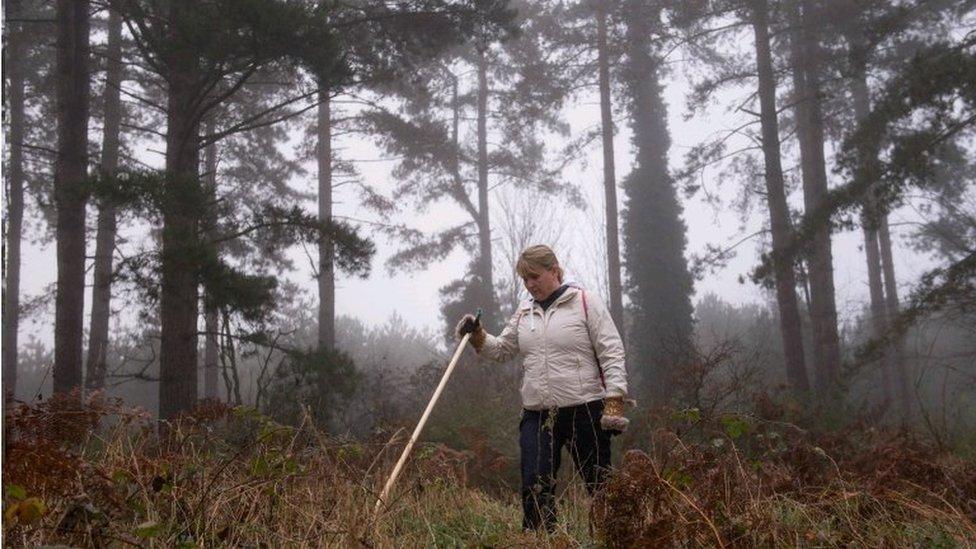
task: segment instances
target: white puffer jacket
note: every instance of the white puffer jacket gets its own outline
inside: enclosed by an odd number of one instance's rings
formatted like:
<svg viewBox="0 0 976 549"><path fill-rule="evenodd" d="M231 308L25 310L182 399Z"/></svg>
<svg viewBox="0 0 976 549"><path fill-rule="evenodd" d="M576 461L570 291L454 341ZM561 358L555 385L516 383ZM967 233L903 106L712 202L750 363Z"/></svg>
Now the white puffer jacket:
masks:
<svg viewBox="0 0 976 549"><path fill-rule="evenodd" d="M498 337L487 334L480 355L503 363L521 354L523 372L521 393L523 408L537 410L577 405L611 396L626 396L627 389L624 348L617 329L605 305L598 299L576 287L571 286L545 311L531 299L522 302Z"/></svg>

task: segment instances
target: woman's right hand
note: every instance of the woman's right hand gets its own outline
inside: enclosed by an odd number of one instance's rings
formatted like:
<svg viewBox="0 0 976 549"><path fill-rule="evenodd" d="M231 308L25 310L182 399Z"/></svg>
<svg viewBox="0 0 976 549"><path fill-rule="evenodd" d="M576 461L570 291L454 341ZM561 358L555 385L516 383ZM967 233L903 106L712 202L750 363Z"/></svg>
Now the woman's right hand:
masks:
<svg viewBox="0 0 976 549"><path fill-rule="evenodd" d="M470 341L475 350L480 352L482 346L485 340L486 334L480 323L480 319L475 316L470 314L465 314L457 324L455 330L455 337L459 342L466 334L471 334Z"/></svg>

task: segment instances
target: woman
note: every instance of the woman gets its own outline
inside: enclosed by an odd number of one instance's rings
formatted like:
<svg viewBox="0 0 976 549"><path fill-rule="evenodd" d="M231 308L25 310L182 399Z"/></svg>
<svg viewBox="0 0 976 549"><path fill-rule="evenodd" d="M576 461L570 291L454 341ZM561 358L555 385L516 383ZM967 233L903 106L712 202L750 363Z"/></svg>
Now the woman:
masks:
<svg viewBox="0 0 976 549"><path fill-rule="evenodd" d="M521 388L523 411L520 427L523 517L523 528L535 529L544 527L551 532L555 524L555 478L560 465L562 448L566 446L590 494L602 486L610 465L610 433L623 431L629 421L622 416L627 389L624 350L619 334L606 307L592 295L577 287L563 283L563 272L553 251L548 246L538 245L526 249L521 253L516 269L532 298L520 304L499 336L488 335L472 315L465 315L457 325L456 336L472 333L470 341L480 355L501 363L521 355L523 374Z"/></svg>

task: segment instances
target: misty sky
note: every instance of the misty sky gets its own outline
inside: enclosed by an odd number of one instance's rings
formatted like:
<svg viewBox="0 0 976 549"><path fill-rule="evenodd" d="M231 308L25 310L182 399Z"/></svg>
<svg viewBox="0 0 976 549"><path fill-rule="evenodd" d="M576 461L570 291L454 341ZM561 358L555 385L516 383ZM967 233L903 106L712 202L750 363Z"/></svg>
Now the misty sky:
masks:
<svg viewBox="0 0 976 549"><path fill-rule="evenodd" d="M353 316L371 324L383 323L396 312L413 327L440 331L439 288L462 275L470 259L465 251L457 250L446 259L418 272L389 274L384 264L397 245L376 234L377 251L371 276L366 280L343 278L337 279L336 314ZM564 221L557 251L571 278L604 295L599 270L604 269L600 225L603 219L602 154L599 141L593 141L585 157L569 165L562 177L579 187L589 201L588 211L572 210L557 200L543 200L537 207L541 216L546 208L556 208L555 217ZM690 199L679 193L688 230L687 255L703 253L707 243L727 246L760 229L766 212L764 203L756 201L744 225L730 203L738 194L738 183L730 179L723 188L716 183L714 173L705 172L702 183L725 204L719 209L704 202L701 193ZM674 61L666 82L665 98L669 109L669 125L672 141L670 160L672 170L681 167L687 149L718 132L740 125L750 114L727 112L727 106L742 96L741 91L725 91L704 115L685 120L685 98L690 80L681 61ZM833 244L837 306L841 322L853 319L868 298L865 259L861 250L862 236L859 230L834 234ZM751 282L738 283L757 263L760 238L754 238L737 247L738 256L725 269L696 282L696 299L711 291L733 304L764 302L763 292ZM36 217L25 224L22 289L25 301L52 287L55 278L55 245L38 246L29 230L36 225ZM909 205L891 213L896 265L901 295L932 262L907 248L901 237L920 216ZM342 137L335 147L345 160L372 160L357 164L365 181L388 193L391 162L374 162L383 155L367 138ZM466 218L453 202L445 201L419 216L404 211L398 219L422 228L442 227ZM574 137L600 122L595 88L564 111ZM37 338L49 344L53 341L53 306L21 323L21 342ZM630 170L633 159L626 119L618 115L618 133L615 141L617 180L622 180ZM349 192L341 189L336 192L336 215L375 220L377 216L358 206ZM287 277L315 292L307 253L298 246L291 254L298 269ZM146 143L136 147L136 155L146 163L161 167L162 156L148 149L163 150L161 143ZM291 184L306 191L315 191L315 165L309 165L307 175ZM497 231L500 193L511 192L497 187L492 196L493 231ZM120 235L137 241L145 235L145 228L120 227ZM796 168L795 147L784 151L784 167L789 170ZM95 214L89 208L89 256L93 255ZM790 204L801 209L802 198L795 192ZM93 141L100 139L97 128L91 127ZM124 311L120 318L130 321L133 317ZM552 151L560 150L562 143L552 143ZM315 205L309 201L305 207L314 212ZM370 236L375 232L367 226L363 231ZM496 277L506 275L496 267ZM624 194L618 190L621 207ZM502 253L496 244L494 255ZM315 110L307 114L309 122ZM34 208L27 215L37 214Z"/></svg>

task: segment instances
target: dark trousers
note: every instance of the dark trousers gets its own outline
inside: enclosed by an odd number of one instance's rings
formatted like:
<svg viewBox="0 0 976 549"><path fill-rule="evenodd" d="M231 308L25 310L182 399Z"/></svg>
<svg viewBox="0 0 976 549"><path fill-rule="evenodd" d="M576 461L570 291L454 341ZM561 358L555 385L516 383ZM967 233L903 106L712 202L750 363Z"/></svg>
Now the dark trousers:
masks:
<svg viewBox="0 0 976 549"><path fill-rule="evenodd" d="M544 526L550 532L554 529L556 517L555 502L555 479L560 465L563 446L567 447L577 469L591 495L605 482L610 465L610 434L599 427L603 406L603 401L593 401L582 405L541 411L524 410L520 425L520 437L523 519L523 528L536 529Z"/></svg>

